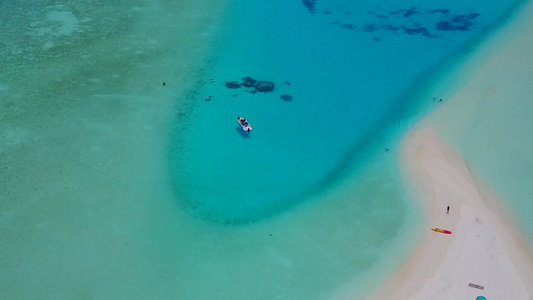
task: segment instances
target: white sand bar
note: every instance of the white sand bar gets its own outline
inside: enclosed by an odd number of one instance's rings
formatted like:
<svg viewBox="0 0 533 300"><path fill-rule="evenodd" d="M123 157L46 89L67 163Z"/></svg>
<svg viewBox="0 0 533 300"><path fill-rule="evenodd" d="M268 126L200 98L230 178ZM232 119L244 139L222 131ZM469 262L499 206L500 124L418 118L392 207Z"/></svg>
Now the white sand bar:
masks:
<svg viewBox="0 0 533 300"><path fill-rule="evenodd" d="M521 105L533 98L521 96L533 94L533 85L529 82L533 76L533 4L529 3L514 23L500 33L496 39L488 42L489 48L480 50L481 54L463 67L463 86L438 109L414 128L403 141L400 159L408 185L427 210L427 232L422 242L410 259L400 268L394 276L369 298L373 299L437 299L441 300L474 299L478 296L484 296L488 299L533 299L533 252L531 243L506 211L504 199L499 198L477 178L468 163L450 143L456 135L477 132L468 128L485 126L485 112L493 107L500 107L501 112L506 105ZM430 231L430 227L437 227L453 231L451 236ZM449 214L445 213L448 204L451 208ZM502 154L501 162L507 158ZM493 135L496 139L502 135ZM468 285L473 284L484 289ZM470 152L471 157L477 154ZM478 136L470 136L470 140Z"/></svg>
<svg viewBox="0 0 533 300"><path fill-rule="evenodd" d="M410 179L416 182L421 198L426 200L430 216L427 221L428 232L422 244L392 282L389 290L385 292L388 296L381 294L380 299L474 299L481 294L489 299L532 299L533 260L527 245L523 244L519 237L519 230L508 224L490 208L495 200L474 179L461 157L439 139L432 128L423 128L413 133L406 139L403 149L403 156ZM430 227L437 227L452 230L451 236L429 231ZM446 214L446 208L449 204L451 214ZM468 285L482 286L483 290Z"/></svg>

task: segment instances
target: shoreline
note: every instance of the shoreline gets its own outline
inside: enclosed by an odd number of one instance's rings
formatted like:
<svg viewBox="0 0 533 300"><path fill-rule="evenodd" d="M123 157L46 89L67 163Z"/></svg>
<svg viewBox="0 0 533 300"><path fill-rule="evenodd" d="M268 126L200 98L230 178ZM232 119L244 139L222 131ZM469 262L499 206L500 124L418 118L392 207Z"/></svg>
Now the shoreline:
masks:
<svg viewBox="0 0 533 300"><path fill-rule="evenodd" d="M417 248L405 263L394 272L367 300L392 299L474 299L478 296L484 296L488 299L533 299L533 246L511 211L508 201L502 201L501 197L478 174L480 164L470 163L484 146L492 145L482 139L506 122L493 119L496 113L504 114L512 112L501 109L513 101L514 106L520 107L530 89L522 79L530 75L531 60L527 57L533 45L528 39L533 31L533 23L527 17L533 15L533 4L527 3L511 25L505 27L486 43L472 59L459 68L456 83L445 89L441 87L436 91L451 96L443 105L417 123L403 139L400 146L399 161L407 191L412 193L426 213L423 223L427 230ZM431 231L431 226L451 230L451 236ZM460 141L466 142L471 148L461 146ZM519 129L510 125L505 130ZM451 208L449 214L445 213L448 204ZM477 148L475 142L484 142ZM505 45L497 44L503 40ZM517 86L516 81L524 84Z"/></svg>
<svg viewBox="0 0 533 300"><path fill-rule="evenodd" d="M461 156L441 140L433 126L423 126L410 134L405 140L402 146L403 169L410 181L420 183L418 191L421 198L426 199L426 208L429 212L427 223L428 230L421 245L409 260L399 271L392 282L392 287L387 290L388 297L381 293L379 298L410 299L427 299L439 295L438 299L460 299L466 295L473 299L477 296L483 295L490 299L510 298L515 299L529 299L533 294L533 288L526 282L533 274L533 259L523 241L516 238L514 232L520 232L519 228L515 227L487 205L496 199L489 191L483 188L471 173ZM451 230L453 234L449 236L429 231L429 227L438 227ZM484 286L483 290L470 287L469 284ZM451 206L450 215L446 214L446 205Z"/></svg>
<svg viewBox="0 0 533 300"><path fill-rule="evenodd" d="M533 278L533 259L530 248L521 234L521 229L491 208L498 204L496 197L471 173L459 154L442 141L435 129L430 126L423 126L411 132L405 140L401 147L402 167L406 178L411 184L417 182L418 197L428 216L424 223L427 230L421 243L407 261L383 284L381 288L370 295L366 300L391 299L428 299L436 297L440 299L474 299L478 296L484 296L488 299L533 299L533 284L528 282L528 278ZM453 231L451 235L442 234L431 231L431 226ZM451 208L449 214L445 213L448 204ZM482 290L469 285L482 286Z"/></svg>

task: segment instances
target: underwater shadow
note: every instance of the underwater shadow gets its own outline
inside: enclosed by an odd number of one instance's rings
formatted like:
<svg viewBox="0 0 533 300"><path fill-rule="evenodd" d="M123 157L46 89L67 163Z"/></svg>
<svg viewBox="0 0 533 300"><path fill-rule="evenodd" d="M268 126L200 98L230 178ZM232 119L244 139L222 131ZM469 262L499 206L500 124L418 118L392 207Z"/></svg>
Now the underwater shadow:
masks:
<svg viewBox="0 0 533 300"><path fill-rule="evenodd" d="M249 132L245 132L242 128L243 127L237 126L235 128L237 132L242 136L240 137L246 138L250 138L250 134Z"/></svg>

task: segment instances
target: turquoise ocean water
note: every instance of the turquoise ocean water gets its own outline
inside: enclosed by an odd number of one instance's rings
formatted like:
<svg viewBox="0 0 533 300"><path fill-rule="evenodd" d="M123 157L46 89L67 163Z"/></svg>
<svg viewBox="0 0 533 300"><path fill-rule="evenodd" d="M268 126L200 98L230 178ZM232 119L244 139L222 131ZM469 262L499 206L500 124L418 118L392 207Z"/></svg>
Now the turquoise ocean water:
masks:
<svg viewBox="0 0 533 300"><path fill-rule="evenodd" d="M176 188L185 207L196 214L219 222L244 223L264 217L298 204L344 175L351 162L363 161L368 146L380 138L385 130L405 120L405 108L417 104L412 94L425 85L433 75L444 70L454 54L459 56L472 37L481 35L511 8L510 0L488 8L474 3L449 3L444 7L437 2L408 2L399 6L395 3L359 3L351 1L281 1L264 5L256 2L229 4L212 49L210 62L191 96L197 102L186 118L180 121L174 143L174 156ZM253 94L245 88L229 89L223 86L224 82L239 81L246 76L274 82L277 86L273 92ZM247 117L255 128L252 134L244 134L235 120L238 115ZM290 102L279 99L284 93L294 97Z"/></svg>
<svg viewBox="0 0 533 300"><path fill-rule="evenodd" d="M403 243L412 241L404 231L416 231L412 218L418 219L400 185L398 172L387 155L394 157L395 143L415 117L413 106L423 110L438 106L441 97L416 98L438 74L450 69L456 61L506 18L516 2L501 2L489 7L473 2L448 3L444 6L438 2L378 3L356 3L345 1L311 1L295 2L279 1L266 6L253 2L228 5L203 75L188 97L191 107L176 126L171 148L172 175L180 206L197 218L215 226L228 226L237 230L280 224L277 216L306 220L310 228L292 227L295 220L280 223L289 231L282 237L297 241L298 246L278 243L261 237L251 238L257 245L254 262L269 266L272 257L265 248L282 255L287 266L271 266L272 273L246 268L253 282L263 282L259 287L286 286L280 282L289 282L291 287L267 297L293 299L321 297L329 291L356 277L361 295L365 290L361 285L366 276L374 276L372 267L389 254L386 250L394 244L401 253ZM244 87L229 89L223 84L234 81L241 82L244 76L273 81L277 85L271 93L252 93ZM245 116L255 129L249 134L242 132L236 121L236 116ZM312 287L305 277L294 279L293 272L315 273L314 280L320 286ZM279 99L284 93L293 96L292 102ZM300 209L313 211L306 217L299 215ZM315 259L326 263L313 266L309 263ZM224 246L212 244L213 248L223 252ZM232 245L236 239L220 241ZM248 250L234 250L244 255Z"/></svg>
<svg viewBox="0 0 533 300"><path fill-rule="evenodd" d="M367 293L407 256L420 229L415 226L421 217L405 193L396 163L396 143L419 113L439 106L439 94L421 100L422 90L504 19L518 1L466 2L410 1L406 2L348 1L204 1L81 2L0 2L1 55L0 92L1 117L0 172L0 293L4 298L191 299L325 299L346 285L355 296ZM276 83L270 93L252 93L244 87L229 89L223 84L247 76ZM238 114L247 118L255 129L249 135L242 132L236 121ZM292 102L279 99L284 93L293 96Z"/></svg>

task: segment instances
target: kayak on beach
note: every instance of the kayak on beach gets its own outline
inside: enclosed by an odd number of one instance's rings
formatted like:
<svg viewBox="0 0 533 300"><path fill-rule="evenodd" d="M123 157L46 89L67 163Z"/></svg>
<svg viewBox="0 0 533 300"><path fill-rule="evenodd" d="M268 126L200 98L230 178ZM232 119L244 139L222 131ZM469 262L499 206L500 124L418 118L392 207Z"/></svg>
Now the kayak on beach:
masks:
<svg viewBox="0 0 533 300"><path fill-rule="evenodd" d="M432 230L437 232L446 234L450 234L452 233L451 231L438 228L431 228Z"/></svg>

